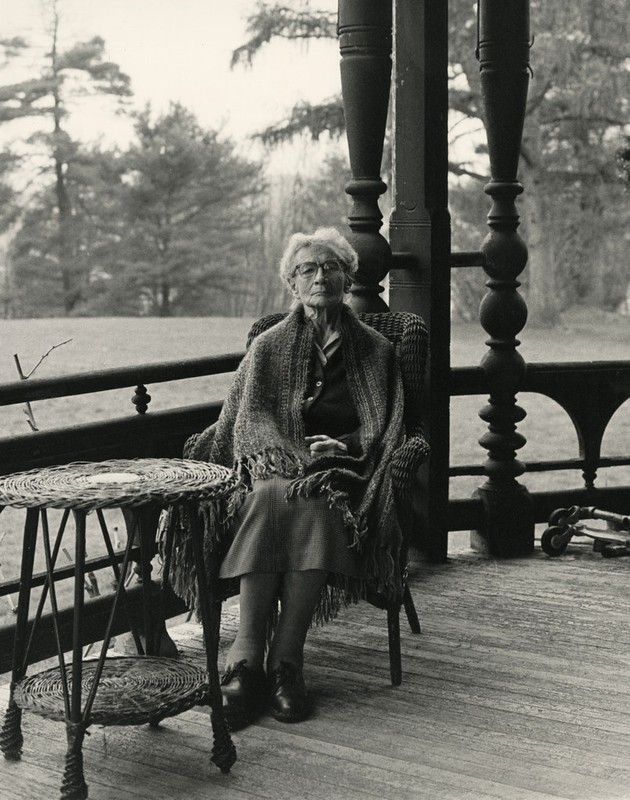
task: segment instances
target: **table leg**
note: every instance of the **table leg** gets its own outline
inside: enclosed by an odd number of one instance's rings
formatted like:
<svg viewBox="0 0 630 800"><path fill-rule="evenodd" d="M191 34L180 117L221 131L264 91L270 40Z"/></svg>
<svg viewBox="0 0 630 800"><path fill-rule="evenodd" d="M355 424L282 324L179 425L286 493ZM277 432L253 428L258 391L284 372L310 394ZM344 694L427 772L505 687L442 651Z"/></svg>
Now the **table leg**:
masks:
<svg viewBox="0 0 630 800"><path fill-rule="evenodd" d="M121 570L117 564L115 552L103 513L103 509L97 509L96 513L105 545L109 556L117 587L120 585L120 598L124 606L137 654L144 655L144 648L141 641L137 624L133 614L130 608L122 575ZM130 547L128 538L128 548Z"/></svg>
<svg viewBox="0 0 630 800"><path fill-rule="evenodd" d="M74 510L76 528L75 539L74 611L73 619L72 685L70 695L70 719L66 719L67 750L65 767L61 790L61 800L85 800L89 793L84 779L83 768L82 746L86 725L83 719L82 704L83 630L84 585L86 538L86 512L82 510Z"/></svg>
<svg viewBox="0 0 630 800"><path fill-rule="evenodd" d="M131 509L140 547L140 576L143 589L142 593L143 603L143 621L145 637L145 653L150 656L156 655L159 650L159 642L156 643L154 614L153 591L153 583L151 578L152 568L151 561L155 553L155 534L156 524L152 524L153 509L141 508Z"/></svg>
<svg viewBox="0 0 630 800"><path fill-rule="evenodd" d="M163 593L160 586L151 579L152 571L151 561L157 552L156 538L161 509L158 505L151 504L138 507L122 509L128 534L140 548L140 562L135 571L143 587L143 617L142 630L144 637L144 650L147 655L157 655L165 657L177 657L178 653L177 648L167 630L163 616Z"/></svg>
<svg viewBox="0 0 630 800"><path fill-rule="evenodd" d="M67 745L66 760L60 795L61 800L85 800L88 796L88 788L84 780L82 746L85 733L85 727L82 723L76 724L67 721L66 726Z"/></svg>
<svg viewBox="0 0 630 800"><path fill-rule="evenodd" d="M198 609L201 619L204 637L208 673L211 714L214 742L212 750L212 760L224 773L228 773L236 758L236 752L223 713L223 704L218 672L218 621L217 617L219 606L215 603L216 591L216 577L207 575L205 567L202 542L203 533L199 520L197 503L189 503L187 507L191 530L194 560L198 584Z"/></svg>
<svg viewBox="0 0 630 800"><path fill-rule="evenodd" d="M23 678L26 672L25 656L27 641L27 631L32 578L39 518L39 509L27 509L24 533L16 627L15 633L9 703L0 732L0 747L6 759L17 760L21 757L23 741L21 729L22 710L14 702L14 692L17 682Z"/></svg>

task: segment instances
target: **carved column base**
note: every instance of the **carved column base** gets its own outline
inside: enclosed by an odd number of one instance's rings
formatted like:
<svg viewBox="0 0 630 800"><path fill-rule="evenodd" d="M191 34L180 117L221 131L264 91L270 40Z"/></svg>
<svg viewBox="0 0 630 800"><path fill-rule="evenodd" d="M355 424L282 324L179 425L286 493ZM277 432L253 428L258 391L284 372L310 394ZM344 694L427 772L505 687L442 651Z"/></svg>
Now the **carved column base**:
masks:
<svg viewBox="0 0 630 800"><path fill-rule="evenodd" d="M532 498L526 487L516 482L510 486L501 486L499 490L487 484L474 491L473 496L483 502L485 521L483 526L471 532L471 547L478 552L501 558L529 556L534 552L534 522Z"/></svg>

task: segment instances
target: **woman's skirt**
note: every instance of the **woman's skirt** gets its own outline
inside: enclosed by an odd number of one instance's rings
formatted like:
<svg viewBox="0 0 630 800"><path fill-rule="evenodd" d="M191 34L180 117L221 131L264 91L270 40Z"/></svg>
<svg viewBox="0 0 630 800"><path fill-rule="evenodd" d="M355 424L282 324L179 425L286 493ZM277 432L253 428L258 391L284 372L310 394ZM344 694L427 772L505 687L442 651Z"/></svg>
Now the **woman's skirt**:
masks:
<svg viewBox="0 0 630 800"><path fill-rule="evenodd" d="M255 481L252 492L247 495L232 528L232 541L220 567L220 578L233 578L248 573L320 570L351 578L361 577L355 550L350 548L351 535L344 526L340 511L330 508L325 496L285 498L289 480L275 476L267 480Z"/></svg>

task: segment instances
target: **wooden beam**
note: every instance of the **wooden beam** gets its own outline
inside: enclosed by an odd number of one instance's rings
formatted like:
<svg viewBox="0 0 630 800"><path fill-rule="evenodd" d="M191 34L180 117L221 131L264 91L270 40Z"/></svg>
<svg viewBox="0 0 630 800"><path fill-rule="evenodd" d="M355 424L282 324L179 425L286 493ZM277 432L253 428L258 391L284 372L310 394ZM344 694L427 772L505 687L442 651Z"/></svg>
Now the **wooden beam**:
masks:
<svg viewBox="0 0 630 800"><path fill-rule="evenodd" d="M420 494L424 530L427 537L427 556L440 562L446 558L449 448L450 306L450 218L448 210L448 163L447 140L448 92L447 78L448 58L448 4L442 0L394 0L394 95L393 210L390 220L390 237L394 258L390 279L390 308L396 311L409 311L420 315L428 326L430 338L430 356L427 369L426 404L423 409L424 423L432 448L429 469L422 475L423 488Z"/></svg>

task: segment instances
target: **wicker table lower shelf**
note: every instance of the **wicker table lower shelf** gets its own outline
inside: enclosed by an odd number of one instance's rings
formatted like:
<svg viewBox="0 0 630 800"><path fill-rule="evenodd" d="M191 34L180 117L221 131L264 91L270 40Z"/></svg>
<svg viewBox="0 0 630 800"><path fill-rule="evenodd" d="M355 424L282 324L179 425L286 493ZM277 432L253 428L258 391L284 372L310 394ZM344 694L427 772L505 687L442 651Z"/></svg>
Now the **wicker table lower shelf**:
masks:
<svg viewBox="0 0 630 800"><path fill-rule="evenodd" d="M206 572L198 504L223 501L236 487L239 478L226 467L183 459L128 459L99 462L76 462L0 477L0 506L26 508L9 703L0 728L0 749L6 759L21 759L23 740L21 725L23 711L30 711L65 723L68 746L61 790L61 800L86 800L89 790L84 778L82 744L89 725L131 725L152 724L198 705L209 705L213 739L211 759L223 772L228 772L237 757L224 717L217 665L219 622L213 600L216 589ZM155 632L163 622L161 594L154 603L150 563L155 551L155 529L160 510L171 509L184 523L193 549L191 569L195 576L197 593L204 599L199 608L205 643L205 670L187 660L160 658L155 651ZM86 516L95 512L113 573L115 588L97 660L83 660L83 647L85 640ZM60 635L55 566L71 512L74 517L75 556L74 560L71 657L67 663ZM31 645L48 598L58 650L59 667L27 677ZM144 633L144 646L131 611L125 587L135 545L139 545ZM107 654L112 635L112 626L119 609L126 614L139 655L109 658ZM121 561L116 555L102 510L119 509L126 513L127 541ZM46 564L46 578L34 619L29 619L35 552L39 539L43 545ZM163 592L167 590L174 526L168 526L164 543ZM63 513L53 542L47 511L57 508Z"/></svg>
<svg viewBox="0 0 630 800"><path fill-rule="evenodd" d="M88 724L106 725L129 725L156 724L164 718L177 715L195 706L209 704L209 688L207 671L197 665L185 660L146 656L109 657L105 662ZM62 678L59 668L55 667L23 679L15 685L14 698L18 707L57 721L66 721ZM92 687L98 660L83 661L82 689L87 695Z"/></svg>

